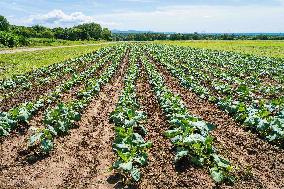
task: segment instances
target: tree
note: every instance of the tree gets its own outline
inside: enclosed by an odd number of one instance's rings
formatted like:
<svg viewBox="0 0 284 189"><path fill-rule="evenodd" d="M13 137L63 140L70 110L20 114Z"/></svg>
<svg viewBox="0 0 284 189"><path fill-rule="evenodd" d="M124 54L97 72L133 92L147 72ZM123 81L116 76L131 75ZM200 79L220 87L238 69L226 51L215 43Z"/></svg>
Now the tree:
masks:
<svg viewBox="0 0 284 189"><path fill-rule="evenodd" d="M53 28L52 31L54 33L54 37L58 39L67 39L68 38L67 34L66 29L60 28L62 27L56 27L58 28Z"/></svg>
<svg viewBox="0 0 284 189"><path fill-rule="evenodd" d="M14 47L19 45L19 37L9 32L4 31L0 31L0 44L1 44L8 47Z"/></svg>
<svg viewBox="0 0 284 189"><path fill-rule="evenodd" d="M45 31L47 28L43 26L39 25L35 25L31 27L32 29L38 33Z"/></svg>
<svg viewBox="0 0 284 189"><path fill-rule="evenodd" d="M102 39L109 41L111 40L112 33L111 32L108 28L103 28L101 36L102 36Z"/></svg>
<svg viewBox="0 0 284 189"><path fill-rule="evenodd" d="M26 38L35 37L36 37L36 31L34 31L31 27L19 26L11 25L10 27L10 31L11 31L16 34L20 36L22 36Z"/></svg>
<svg viewBox="0 0 284 189"><path fill-rule="evenodd" d="M10 26L10 25L8 21L4 16L0 15L0 31L8 31Z"/></svg>
<svg viewBox="0 0 284 189"><path fill-rule="evenodd" d="M68 39L71 40L75 41L76 40L80 40L81 38L82 30L78 28L69 28L67 34L68 32Z"/></svg>
<svg viewBox="0 0 284 189"><path fill-rule="evenodd" d="M193 40L199 40L200 39L200 35L196 32L194 32L193 37L192 36Z"/></svg>
<svg viewBox="0 0 284 189"><path fill-rule="evenodd" d="M87 39L88 41L88 37L93 39L97 40L101 38L102 30L101 26L99 24L93 23L85 23L87 24L82 24L75 27L76 28L81 29L83 31L82 35L82 39L85 40Z"/></svg>
<svg viewBox="0 0 284 189"><path fill-rule="evenodd" d="M46 38L54 38L54 33L50 30L46 30L42 32L41 33L41 37Z"/></svg>

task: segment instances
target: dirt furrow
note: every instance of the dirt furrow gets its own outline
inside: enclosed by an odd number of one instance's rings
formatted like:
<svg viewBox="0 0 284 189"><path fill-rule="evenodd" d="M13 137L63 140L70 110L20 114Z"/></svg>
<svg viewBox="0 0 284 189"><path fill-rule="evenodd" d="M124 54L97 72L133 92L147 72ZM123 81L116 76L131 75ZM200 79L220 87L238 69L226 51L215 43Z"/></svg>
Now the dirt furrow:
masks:
<svg viewBox="0 0 284 189"><path fill-rule="evenodd" d="M139 188L143 189L148 188L161 188L165 189L169 188L212 188L214 184L211 179L206 170L201 168L193 167L191 163L185 161L176 165L174 163L174 155L173 146L171 143L163 134L169 127L161 109L160 108L158 103L154 96L146 74L143 68L141 74L141 75L137 83L137 95L139 103L141 106L141 110L146 112L148 118L145 126L148 132L145 139L153 142L153 147L149 151L149 163L142 171L143 174L141 183L139 184Z"/></svg>
<svg viewBox="0 0 284 189"><path fill-rule="evenodd" d="M171 76L168 71L157 63L155 63L165 78L166 85L182 97L182 99L191 113L200 117L204 120L217 126L217 128L211 133L215 139L214 143L221 154L232 162L236 167L237 180L233 188L284 188L284 150L276 147L262 140L256 135L246 131L227 114L219 109L216 105L212 104L205 100L200 99L197 95L184 88L179 84L178 80Z"/></svg>
<svg viewBox="0 0 284 189"><path fill-rule="evenodd" d="M0 188L15 188L19 187L24 188L96 188L100 187L104 188L110 185L106 180L109 173L105 173L111 164L113 159L113 154L111 145L114 134L113 125L108 122L109 115L114 109L119 97L119 94L123 86L123 76L126 70L127 61L125 59L110 83L104 86L99 94L94 99L85 111L80 122L77 123L78 128L72 129L68 135L59 138L55 140L56 147L49 156L33 164L29 164L18 160L17 150L17 146L21 145L21 141L16 138L8 143L0 144L4 152L0 155L1 161ZM16 151L16 156L9 156L14 151ZM8 148L9 144L14 147Z"/></svg>

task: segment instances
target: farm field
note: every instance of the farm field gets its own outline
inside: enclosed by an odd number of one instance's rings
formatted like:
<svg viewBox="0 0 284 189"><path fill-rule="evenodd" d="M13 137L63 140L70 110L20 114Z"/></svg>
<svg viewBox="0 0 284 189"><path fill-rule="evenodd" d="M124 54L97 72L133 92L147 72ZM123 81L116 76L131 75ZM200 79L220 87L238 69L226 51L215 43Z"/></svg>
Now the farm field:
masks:
<svg viewBox="0 0 284 189"><path fill-rule="evenodd" d="M279 41L275 40L232 40L228 41L222 40L196 40L192 41L155 41L155 43L162 44L169 44L173 45L186 46L196 48L203 48L215 50L220 50L233 51L239 53L247 54L251 54L261 56L284 58L284 42L280 40Z"/></svg>
<svg viewBox="0 0 284 189"><path fill-rule="evenodd" d="M142 188L284 188L284 60L280 58L267 57L257 49L254 55L226 51L222 48L215 50L162 44L144 44L126 43L117 45L111 45L98 48L92 47L73 49L73 53L53 50L47 56L42 52L33 52L21 57L26 60L37 56L40 62L34 69L30 68L36 61L23 64L24 60L2 56L4 69L12 59L19 61L5 71L0 82L0 143L1 147L0 160L0 188ZM13 75L19 72L23 75Z"/></svg>

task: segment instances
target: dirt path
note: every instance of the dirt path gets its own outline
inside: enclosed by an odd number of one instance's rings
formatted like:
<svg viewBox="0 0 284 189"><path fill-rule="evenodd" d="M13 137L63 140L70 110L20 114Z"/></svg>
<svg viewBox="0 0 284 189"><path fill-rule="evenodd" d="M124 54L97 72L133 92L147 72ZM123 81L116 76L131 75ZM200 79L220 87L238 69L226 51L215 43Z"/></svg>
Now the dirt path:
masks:
<svg viewBox="0 0 284 189"><path fill-rule="evenodd" d="M25 142L23 138L4 141L1 145L0 163L0 188L109 188L114 187L106 181L110 173L106 172L108 168L112 163L114 156L111 145L114 136L113 129L113 125L108 122L109 115L114 109L119 97L120 92L123 87L123 76L126 71L126 67L127 61L124 62L115 75L110 83L103 87L100 93L94 99L85 111L80 122L78 124L78 128L72 129L68 135L55 140L56 147L49 157L43 159L33 164L30 164L19 161L19 155L18 153Z"/></svg>
<svg viewBox="0 0 284 189"><path fill-rule="evenodd" d="M202 169L191 166L189 162L184 162L175 166L174 161L174 155L173 146L171 143L163 134L168 128L169 126L163 113L158 104L151 89L146 73L142 69L142 73L137 83L137 95L139 103L141 106L141 110L146 112L148 118L145 127L148 132L146 140L149 140L153 142L153 147L149 151L149 163L142 171L143 174L141 183L139 184L139 188L144 189L149 188L161 188L165 189L184 188L212 188L214 184L211 179L206 170L207 169Z"/></svg>
<svg viewBox="0 0 284 189"><path fill-rule="evenodd" d="M167 70L160 66L158 66L166 81L166 85L172 89L176 93L180 95L191 113L200 117L204 120L217 126L217 128L211 133L215 139L214 144L223 156L230 160L233 165L237 166L236 171L238 179L233 188L280 188L284 188L284 150L271 145L257 137L256 135L246 131L229 116L225 112L220 110L213 104L199 98L198 96L186 89L181 87L177 79L173 78Z"/></svg>
<svg viewBox="0 0 284 189"><path fill-rule="evenodd" d="M103 42L105 43L91 44L74 45L67 46L63 46L47 47L30 48L21 48L9 50L0 50L0 54L11 54L21 52L29 52L45 50L55 49L60 48L64 48L86 46L98 46L106 44L114 44L118 42Z"/></svg>

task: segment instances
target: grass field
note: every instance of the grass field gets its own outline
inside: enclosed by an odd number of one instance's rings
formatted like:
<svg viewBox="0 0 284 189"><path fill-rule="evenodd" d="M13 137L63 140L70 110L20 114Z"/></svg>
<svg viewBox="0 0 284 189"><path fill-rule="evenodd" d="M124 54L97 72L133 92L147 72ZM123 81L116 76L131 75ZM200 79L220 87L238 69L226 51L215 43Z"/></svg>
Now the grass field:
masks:
<svg viewBox="0 0 284 189"><path fill-rule="evenodd" d="M262 56L275 57L284 58L284 41L256 41L245 40L231 41L209 40L202 40L198 41L155 41L155 43L162 44L167 44L185 46L193 47L198 48L205 48L210 49L221 50L232 51L240 53L251 54Z"/></svg>
<svg viewBox="0 0 284 189"><path fill-rule="evenodd" d="M0 54L0 79L7 78L15 74L21 74L35 69L62 61L67 59L76 57L93 51L98 49L102 47L108 46L110 44L105 44L97 46L83 46L53 49L30 52L22 52L11 54Z"/></svg>

